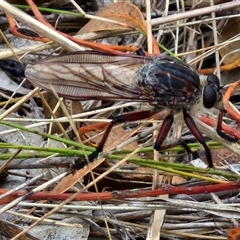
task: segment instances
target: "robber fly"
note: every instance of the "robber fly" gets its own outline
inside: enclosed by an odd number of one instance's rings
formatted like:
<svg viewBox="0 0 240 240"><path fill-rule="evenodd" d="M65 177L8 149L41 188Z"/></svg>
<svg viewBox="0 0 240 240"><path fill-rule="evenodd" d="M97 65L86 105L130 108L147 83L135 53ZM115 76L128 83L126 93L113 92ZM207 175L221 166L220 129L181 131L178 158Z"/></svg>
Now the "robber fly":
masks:
<svg viewBox="0 0 240 240"><path fill-rule="evenodd" d="M209 75L204 83L200 81L199 75L194 68L178 60L168 57L155 57L132 55L112 55L94 51L82 51L45 59L33 65L27 65L26 68L21 66L18 62L12 60L0 61L0 67L14 75L27 77L33 83L49 91L53 88L59 95L71 100L87 100L91 99L146 102L158 109L166 107L170 109L170 113L164 120L162 124L153 149L161 150L161 147L174 121L174 114L178 111L182 111L184 120L186 124L194 136L203 146L205 150L209 167L213 167L212 159L210 150L189 112L192 106L198 102L202 101L204 107L208 109L216 107L222 98L220 82L216 75ZM131 113L114 118L107 128L95 152L89 155L89 161L93 161L102 150L111 129L115 123L138 120L152 116L152 111L144 111L139 113Z"/></svg>

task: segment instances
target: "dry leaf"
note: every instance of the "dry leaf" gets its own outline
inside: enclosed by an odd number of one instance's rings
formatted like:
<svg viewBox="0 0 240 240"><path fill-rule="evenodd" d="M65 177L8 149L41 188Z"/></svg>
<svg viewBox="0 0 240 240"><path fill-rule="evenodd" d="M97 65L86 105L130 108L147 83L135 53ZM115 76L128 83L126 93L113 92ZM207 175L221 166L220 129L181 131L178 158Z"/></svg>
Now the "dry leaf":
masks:
<svg viewBox="0 0 240 240"><path fill-rule="evenodd" d="M145 32L146 32L146 28L145 21L141 12L137 7L129 2L118 2L110 4L99 11L97 12L96 16L112 20L126 24L128 26L133 29L139 29ZM117 24L92 19L77 33L80 34L86 33L90 32L109 31L119 32L129 30L129 28L127 27L121 26Z"/></svg>
<svg viewBox="0 0 240 240"><path fill-rule="evenodd" d="M235 19L230 19L224 28L219 37L219 43L221 43L228 40L234 36L239 34L240 22L240 18L233 18ZM234 51L235 50L240 48L240 40L238 41L234 41L234 42L229 44L225 47L220 49L220 53L222 58L227 54L229 55L224 58L223 62L225 65L233 62L237 59L239 58L239 51L229 54L229 53Z"/></svg>

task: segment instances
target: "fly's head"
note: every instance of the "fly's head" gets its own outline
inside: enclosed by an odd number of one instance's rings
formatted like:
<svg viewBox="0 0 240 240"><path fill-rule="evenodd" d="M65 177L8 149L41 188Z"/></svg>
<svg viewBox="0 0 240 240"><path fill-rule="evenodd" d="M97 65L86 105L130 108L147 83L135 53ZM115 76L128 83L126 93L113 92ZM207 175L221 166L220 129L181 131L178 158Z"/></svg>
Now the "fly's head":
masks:
<svg viewBox="0 0 240 240"><path fill-rule="evenodd" d="M17 61L13 60L0 60L0 69L1 69L7 73L8 74L9 74L14 77L25 77L24 73L25 67L25 65Z"/></svg>
<svg viewBox="0 0 240 240"><path fill-rule="evenodd" d="M219 107L217 105L219 104L222 99L222 95L221 91L222 87L220 86L220 82L218 77L216 75L212 74L208 76L207 75L206 84L203 88L202 97L204 107L208 109L215 107Z"/></svg>

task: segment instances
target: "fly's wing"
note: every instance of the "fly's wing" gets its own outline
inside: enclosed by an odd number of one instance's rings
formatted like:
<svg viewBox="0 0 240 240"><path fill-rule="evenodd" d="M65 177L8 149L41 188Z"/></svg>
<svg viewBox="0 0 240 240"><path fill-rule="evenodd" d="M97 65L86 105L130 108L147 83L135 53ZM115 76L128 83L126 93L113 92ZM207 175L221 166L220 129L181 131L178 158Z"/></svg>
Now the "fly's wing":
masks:
<svg viewBox="0 0 240 240"><path fill-rule="evenodd" d="M149 97L144 94L138 86L138 71L145 62L145 57L125 55L122 56L112 55L91 51L84 51L82 52L72 53L67 55L50 58L33 65L28 65L25 70L25 76L31 81L42 88L51 91L53 87L59 95L70 99L77 100L100 99L105 99L126 101L133 100L138 101L141 97L141 101L148 101Z"/></svg>

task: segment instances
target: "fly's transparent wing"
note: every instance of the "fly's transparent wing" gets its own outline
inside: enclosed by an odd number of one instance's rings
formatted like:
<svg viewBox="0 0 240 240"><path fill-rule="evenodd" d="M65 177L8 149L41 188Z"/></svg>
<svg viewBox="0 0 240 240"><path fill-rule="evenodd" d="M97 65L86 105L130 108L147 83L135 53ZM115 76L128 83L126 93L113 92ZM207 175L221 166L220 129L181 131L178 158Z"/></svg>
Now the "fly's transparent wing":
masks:
<svg viewBox="0 0 240 240"><path fill-rule="evenodd" d="M77 52L61 56L50 58L32 65L28 65L25 70L25 76L31 81L42 88L51 91L53 87L59 95L70 99L82 100L95 99L106 99L126 101L133 100L138 101L149 101L149 98L137 84L138 78L138 71L145 62L145 57L127 55L120 56L112 55L91 51L85 51L83 52Z"/></svg>

